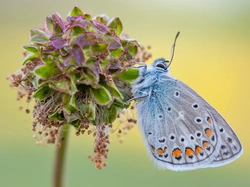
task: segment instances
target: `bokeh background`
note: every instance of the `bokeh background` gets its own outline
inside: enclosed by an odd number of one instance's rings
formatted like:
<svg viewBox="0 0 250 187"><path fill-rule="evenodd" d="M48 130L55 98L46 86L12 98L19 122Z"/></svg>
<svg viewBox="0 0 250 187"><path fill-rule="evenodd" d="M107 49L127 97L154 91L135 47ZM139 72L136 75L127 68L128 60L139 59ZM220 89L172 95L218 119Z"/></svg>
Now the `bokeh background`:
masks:
<svg viewBox="0 0 250 187"><path fill-rule="evenodd" d="M100 171L94 168L94 164L87 159L87 154L92 154L93 148L93 138L85 136L76 137L72 128L67 157L67 166L66 178L67 186L107 186L111 187L116 186L122 187L131 186L196 186L211 187L250 186L250 180L250 81L250 0L244 0L159 0L104 0L72 0L68 1L60 0L0 0L0 81L1 85L0 112L0 186L9 187L15 186L36 187L51 186L51 181L55 147L51 145L43 146L36 146L32 136L31 126L32 116L18 111L18 107L22 104L26 107L30 107L24 102L15 102L16 90L8 87L9 83L4 78L19 67L22 59L23 46L29 43L29 29L41 26L44 22L45 17L57 11L65 18L68 12L77 4L84 12L93 15L105 13L111 17L118 16L122 19L125 32L145 45L151 45L153 58L163 57L170 58L170 47L177 31L181 31L177 44L174 61L171 66L171 74L186 83L199 93L219 111L228 121L241 139L244 149L243 155L236 161L226 166L185 172L175 172L167 170L157 170L148 157L138 128L136 127L126 136L123 144L119 144L115 135L111 135L112 140L108 162L108 167Z"/></svg>

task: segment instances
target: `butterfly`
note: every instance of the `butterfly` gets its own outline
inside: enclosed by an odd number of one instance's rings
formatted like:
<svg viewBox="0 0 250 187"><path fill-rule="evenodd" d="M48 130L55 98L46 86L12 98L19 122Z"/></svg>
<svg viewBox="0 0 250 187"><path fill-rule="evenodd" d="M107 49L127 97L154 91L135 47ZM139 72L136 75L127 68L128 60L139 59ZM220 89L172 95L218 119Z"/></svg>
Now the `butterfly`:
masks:
<svg viewBox="0 0 250 187"><path fill-rule="evenodd" d="M169 66L173 59L176 40L179 34L179 31L175 38L172 48L172 54L169 62L163 58L156 59L150 68L146 65L138 67L139 71L139 77L133 83L132 92L134 97L132 100L136 100L136 109L138 118L138 122L146 145L146 149L156 165L160 168L178 171L192 170L200 168L215 167L227 164L235 160L242 154L243 150L240 141L235 133L226 121L214 108L192 89L184 83L173 77L169 73Z"/></svg>

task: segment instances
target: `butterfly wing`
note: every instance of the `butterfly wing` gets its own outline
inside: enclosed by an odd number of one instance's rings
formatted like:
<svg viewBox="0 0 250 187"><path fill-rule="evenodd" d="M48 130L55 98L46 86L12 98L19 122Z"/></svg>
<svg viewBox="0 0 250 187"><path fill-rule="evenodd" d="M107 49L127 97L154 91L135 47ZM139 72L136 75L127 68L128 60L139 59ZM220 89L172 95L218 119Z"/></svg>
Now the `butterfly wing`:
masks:
<svg viewBox="0 0 250 187"><path fill-rule="evenodd" d="M189 87L183 83L179 83L182 84L183 89L187 91L191 94L199 96L199 100L203 100L205 109L210 113L214 120L214 122L217 128L216 132L219 138L220 144L219 150L219 154L216 155L215 158L212 163L211 163L206 167L215 167L224 165L229 163L233 161L239 157L242 154L243 150L241 143L237 136L233 130L222 116L209 104L203 99L195 92Z"/></svg>
<svg viewBox="0 0 250 187"><path fill-rule="evenodd" d="M183 83L164 74L158 81L151 85L149 96L139 100L137 104L137 108L139 123L145 139L147 150L152 157L156 165L162 168L167 168L173 170L190 170L200 168L217 166L225 164L232 161L238 157L242 150L241 144L233 131L221 115L216 112L212 106L211 106L195 92L189 87ZM222 127L224 132L220 133Z"/></svg>

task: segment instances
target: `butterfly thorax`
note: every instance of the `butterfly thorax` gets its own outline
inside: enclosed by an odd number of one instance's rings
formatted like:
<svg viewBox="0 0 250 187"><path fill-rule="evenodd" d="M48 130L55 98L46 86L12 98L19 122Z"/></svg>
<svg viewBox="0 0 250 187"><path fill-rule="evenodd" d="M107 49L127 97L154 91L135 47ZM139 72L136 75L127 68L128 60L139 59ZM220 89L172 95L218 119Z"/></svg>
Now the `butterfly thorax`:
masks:
<svg viewBox="0 0 250 187"><path fill-rule="evenodd" d="M155 67L148 68L147 66L143 66L139 68L139 77L134 81L133 86L132 92L135 98L138 97L140 97L144 95L150 95L153 93L157 92L161 86L161 82L165 80L165 79L169 79L174 80L174 78L169 75L169 73L168 69L165 70L161 68Z"/></svg>

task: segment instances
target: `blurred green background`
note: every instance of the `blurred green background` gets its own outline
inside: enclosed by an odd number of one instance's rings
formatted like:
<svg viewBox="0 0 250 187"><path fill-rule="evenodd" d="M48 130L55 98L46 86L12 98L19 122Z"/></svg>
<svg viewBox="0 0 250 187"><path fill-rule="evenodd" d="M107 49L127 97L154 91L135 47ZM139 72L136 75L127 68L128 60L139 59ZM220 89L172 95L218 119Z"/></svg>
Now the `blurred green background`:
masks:
<svg viewBox="0 0 250 187"><path fill-rule="evenodd" d="M32 116L18 111L20 105L29 106L24 102L15 102L16 90L8 87L9 83L4 79L7 75L19 68L22 58L23 46L29 43L29 29L41 26L44 22L45 17L57 11L65 18L68 12L77 4L84 12L93 15L105 13L111 17L118 16L122 19L125 32L145 45L150 44L152 49L153 58L163 57L170 58L170 47L177 31L181 31L177 44L174 61L171 66L171 74L186 83L194 89L216 108L229 122L241 140L244 148L244 153L238 160L226 166L185 172L175 172L167 170L157 170L149 159L144 147L139 130L136 126L126 137L124 144L119 144L115 135L111 135L112 139L108 161L108 167L100 171L95 168L94 164L87 159L87 155L93 153L93 138L85 136L76 137L72 128L67 157L67 167L66 178L67 186L117 186L121 187L130 186L198 186L209 187L250 186L250 101L249 97L250 85L250 0L182 0L128 0L124 1L120 0L72 0L68 1L58 0L45 0L41 1L35 0L0 0L0 76L0 82L2 86L0 101L0 186L13 187L11 186L38 187L51 186L51 180L55 148L53 145L41 146L36 146L32 136L31 126Z"/></svg>

